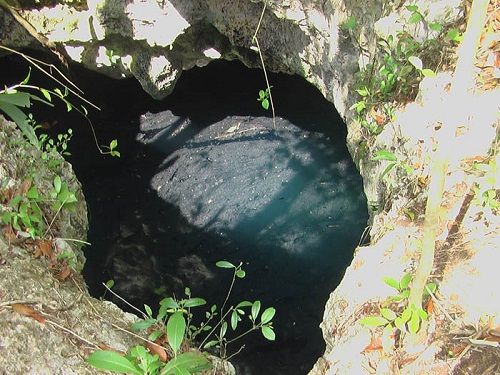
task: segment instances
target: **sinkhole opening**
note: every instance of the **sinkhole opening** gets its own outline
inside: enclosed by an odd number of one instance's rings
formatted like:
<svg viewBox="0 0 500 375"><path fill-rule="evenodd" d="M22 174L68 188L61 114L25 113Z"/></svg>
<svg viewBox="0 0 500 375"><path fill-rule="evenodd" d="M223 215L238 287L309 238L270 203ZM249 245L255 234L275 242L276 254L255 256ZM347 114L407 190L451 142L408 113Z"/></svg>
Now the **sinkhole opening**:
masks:
<svg viewBox="0 0 500 375"><path fill-rule="evenodd" d="M171 95L162 101L150 99L135 80L114 80L76 66L72 68L73 79L91 101L96 102L103 110L89 114L101 144L115 138L119 141L120 159L101 155L96 151L93 134L83 118L62 108L40 110L36 115L48 122L54 135L71 126L74 132L69 160L82 184L89 210L90 227L87 240L93 244L84 249L87 260L84 275L92 295L99 297L105 293L100 283L113 279L117 293L140 309L145 303L156 309L160 300L167 296L183 297L184 287L190 287L193 296L206 299L209 305L223 303L231 283L232 271L216 268L215 263L221 259L242 265L247 277L236 281L228 305L244 300L260 300L263 307L274 306L277 311L274 321L275 342L266 341L258 331L229 346L228 355L244 349L231 359L240 374L306 374L325 349L319 326L327 298L340 281L366 226L368 214L361 178L347 150L345 125L333 106L315 88L300 77L280 74L269 74L277 118L275 123L257 100L258 91L266 87L262 71L248 68L237 62L220 61L184 72Z"/></svg>

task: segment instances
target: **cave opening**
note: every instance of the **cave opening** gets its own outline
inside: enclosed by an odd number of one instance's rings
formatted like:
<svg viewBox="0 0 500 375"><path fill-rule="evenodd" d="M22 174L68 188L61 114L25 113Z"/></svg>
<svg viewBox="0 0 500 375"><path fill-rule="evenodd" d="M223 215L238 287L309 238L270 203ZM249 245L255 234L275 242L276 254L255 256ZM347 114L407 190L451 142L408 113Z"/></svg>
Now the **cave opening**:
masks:
<svg viewBox="0 0 500 375"><path fill-rule="evenodd" d="M263 307L272 306L278 311L274 320L276 340L269 343L258 332L229 348L231 354L245 344L244 350L232 359L239 374L306 374L325 349L319 326L327 298L340 281L366 226L368 215L361 179L347 151L345 125L333 106L315 88L300 77L270 73L277 118L276 125L257 100L258 92L265 84L261 70L248 68L237 62L218 61L183 73L171 95L159 102L149 98L134 79L114 80L77 66L72 69L72 79L102 111L89 113L100 144L115 138L119 141L120 159L100 155L96 149L94 137L86 121L74 112L67 113L64 107L34 109L35 116L49 124L54 134L73 128L69 160L82 184L89 210L89 246L84 249L87 260L84 275L92 295L99 297L105 294L101 282L114 279L116 292L139 308L146 304L156 309L160 299L173 293L181 298L185 286L190 287L193 295L207 300L209 304L222 304L231 280L231 273L214 267L217 260L242 263L247 275L236 283L230 302L261 300ZM19 59L7 56L1 63L5 72L13 71L22 79L27 70L19 69Z"/></svg>

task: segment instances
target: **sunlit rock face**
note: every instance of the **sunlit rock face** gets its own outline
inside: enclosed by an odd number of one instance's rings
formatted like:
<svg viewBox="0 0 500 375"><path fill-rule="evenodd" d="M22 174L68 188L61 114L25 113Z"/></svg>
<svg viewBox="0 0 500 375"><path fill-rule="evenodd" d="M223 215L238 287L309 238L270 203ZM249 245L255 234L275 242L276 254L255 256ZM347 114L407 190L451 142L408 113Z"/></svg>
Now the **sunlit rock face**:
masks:
<svg viewBox="0 0 500 375"><path fill-rule="evenodd" d="M21 11L22 16L30 22L38 32L46 36L50 41L60 43L70 59L115 77L126 76L135 76L147 92L156 98L162 98L171 93L181 72L194 66L203 66L215 58L240 60L249 66L258 67L260 63L253 39L265 2L242 0L182 0L148 1L89 0L86 7L65 4ZM348 35L342 35L339 26L349 15L355 14L364 20L374 19L380 14L382 1L370 2L370 6L360 6L354 2L343 0L330 1L323 4L309 0L268 1L257 36L267 69L272 71L294 73L302 76L315 85L329 100L334 101L340 114L344 115L348 106L348 86L357 67L357 51L351 43ZM15 47L24 47L32 42L25 30L12 21L12 17L0 9L1 23L10 27L0 28L1 39L8 45Z"/></svg>

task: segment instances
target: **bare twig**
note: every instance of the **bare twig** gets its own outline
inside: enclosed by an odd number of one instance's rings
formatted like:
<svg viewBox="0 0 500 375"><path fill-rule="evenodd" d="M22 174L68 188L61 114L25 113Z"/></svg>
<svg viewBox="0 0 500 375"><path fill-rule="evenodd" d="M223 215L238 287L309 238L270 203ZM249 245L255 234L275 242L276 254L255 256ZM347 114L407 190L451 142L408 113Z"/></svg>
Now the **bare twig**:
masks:
<svg viewBox="0 0 500 375"><path fill-rule="evenodd" d="M428 293L435 304L452 323L457 326L460 326L460 324L454 319L449 314L439 301L434 294L429 288L426 284L425 288Z"/></svg>
<svg viewBox="0 0 500 375"><path fill-rule="evenodd" d="M130 303L122 297L113 291L104 283L101 284L111 293L116 297L133 309L141 314L141 317L142 315L144 319L148 318L146 314L136 307Z"/></svg>
<svg viewBox="0 0 500 375"><path fill-rule="evenodd" d="M80 341L84 342L89 345L97 349L100 349L100 347L96 344L84 338L67 328L55 322L45 318L45 321L50 324L74 336L80 340Z"/></svg>
<svg viewBox="0 0 500 375"><path fill-rule="evenodd" d="M99 107L83 97L83 96L79 94L84 92L79 88L60 71L56 66L31 57L25 54L0 44L0 48L10 52L18 55L22 57L41 72L46 75L58 84L69 89L67 90L70 92L81 100L98 110L100 110ZM41 65L45 65L51 70L55 70L71 87L64 83L60 80L44 69ZM75 91L81 92L79 93Z"/></svg>

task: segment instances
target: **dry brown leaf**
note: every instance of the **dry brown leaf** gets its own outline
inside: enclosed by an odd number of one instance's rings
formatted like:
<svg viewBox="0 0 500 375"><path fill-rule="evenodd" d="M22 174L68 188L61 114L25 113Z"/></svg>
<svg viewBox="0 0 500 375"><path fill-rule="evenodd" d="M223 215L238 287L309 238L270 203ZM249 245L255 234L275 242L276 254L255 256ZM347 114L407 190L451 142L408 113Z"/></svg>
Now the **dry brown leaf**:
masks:
<svg viewBox="0 0 500 375"><path fill-rule="evenodd" d="M432 299L429 299L428 304L427 302L426 310L428 314L432 314L434 310L434 303Z"/></svg>
<svg viewBox="0 0 500 375"><path fill-rule="evenodd" d="M17 238L15 233L11 225L6 225L3 229L3 233L6 240L10 243L15 242L15 241Z"/></svg>
<svg viewBox="0 0 500 375"><path fill-rule="evenodd" d="M11 306L14 311L22 315L33 318L42 324L45 324L45 320L43 316L38 312L32 308L24 304L18 303L16 304L12 304Z"/></svg>
<svg viewBox="0 0 500 375"><path fill-rule="evenodd" d="M146 346L152 355L157 354L159 357L161 361L166 362L169 360L168 356L165 350L160 346L159 345L148 342L146 342Z"/></svg>
<svg viewBox="0 0 500 375"><path fill-rule="evenodd" d="M71 268L66 264L64 264L57 276L58 280L63 281L67 279L71 274Z"/></svg>
<svg viewBox="0 0 500 375"><path fill-rule="evenodd" d="M31 187L32 183L33 182L29 179L25 179L16 190L16 192L14 195L14 196L18 195L22 196L26 196L26 194Z"/></svg>
<svg viewBox="0 0 500 375"><path fill-rule="evenodd" d="M372 337L370 343L365 347L363 351L370 351L381 350L383 349L381 337Z"/></svg>
<svg viewBox="0 0 500 375"><path fill-rule="evenodd" d="M13 197L15 192L12 186L3 190L1 196L4 198L0 201L3 203L5 203L10 202Z"/></svg>
<svg viewBox="0 0 500 375"><path fill-rule="evenodd" d="M37 240L35 244L35 257L38 257L43 256L49 259L53 259L54 257L54 253L52 247L52 241L48 240Z"/></svg>

